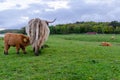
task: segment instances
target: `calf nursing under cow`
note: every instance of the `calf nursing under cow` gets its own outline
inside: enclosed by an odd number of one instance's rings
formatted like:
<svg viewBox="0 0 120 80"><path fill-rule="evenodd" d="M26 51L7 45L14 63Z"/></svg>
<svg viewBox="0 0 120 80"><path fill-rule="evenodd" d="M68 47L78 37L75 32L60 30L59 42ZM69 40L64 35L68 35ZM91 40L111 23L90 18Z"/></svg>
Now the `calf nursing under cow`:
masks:
<svg viewBox="0 0 120 80"><path fill-rule="evenodd" d="M52 20L54 21L49 21L38 19L40 18L34 18L36 19L32 19L28 22L28 26L26 28L26 32L28 36L22 35L24 34L9 33L5 34L4 39L4 54L8 54L8 50L10 47L11 46L15 46L18 54L21 47L23 51L25 53L26 53L25 48L27 45L31 44L35 55L38 56L39 54L39 48L40 50L43 46L49 35L50 31L48 27L49 22L50 23L52 23L57 19Z"/></svg>

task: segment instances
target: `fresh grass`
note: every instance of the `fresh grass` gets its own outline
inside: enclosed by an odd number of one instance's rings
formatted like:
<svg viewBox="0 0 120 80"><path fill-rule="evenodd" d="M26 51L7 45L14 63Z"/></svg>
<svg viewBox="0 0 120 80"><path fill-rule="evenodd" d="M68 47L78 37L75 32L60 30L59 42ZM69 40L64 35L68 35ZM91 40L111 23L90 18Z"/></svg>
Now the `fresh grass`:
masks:
<svg viewBox="0 0 120 80"><path fill-rule="evenodd" d="M76 34L72 34L70 35L51 35L46 43L49 47L42 50L41 54L38 56L34 56L31 46L27 47L27 54L23 54L21 50L20 53L21 54L16 54L16 51L14 47L11 47L9 51L9 55L4 55L3 53L4 47L3 40L0 40L0 80L120 80L120 35L111 35L113 34L107 35L98 35L100 34L94 35L87 35L83 34L83 35ZM104 41L107 41L111 43L113 45L110 47L106 47L100 46L100 43ZM115 40L111 40L111 36L115 36Z"/></svg>

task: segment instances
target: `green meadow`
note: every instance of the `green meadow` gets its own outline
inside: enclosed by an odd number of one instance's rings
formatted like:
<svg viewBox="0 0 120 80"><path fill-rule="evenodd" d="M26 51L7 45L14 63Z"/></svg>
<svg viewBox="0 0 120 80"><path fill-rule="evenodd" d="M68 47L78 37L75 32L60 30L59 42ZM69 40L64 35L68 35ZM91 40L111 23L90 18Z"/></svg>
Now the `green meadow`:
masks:
<svg viewBox="0 0 120 80"><path fill-rule="evenodd" d="M31 45L26 48L27 54L23 54L21 49L20 54L16 54L16 49L12 46L9 50L9 55L4 55L4 44L2 39L0 39L0 80L120 80L120 35L108 34L86 35L88 34L72 34L68 35L50 35L47 42L45 44L49 45L48 46L47 48L42 49L42 50L39 56L35 56L32 50L32 49ZM101 42L109 42L113 45L108 47L104 46L100 46ZM114 39L111 39L112 36L114 36Z"/></svg>

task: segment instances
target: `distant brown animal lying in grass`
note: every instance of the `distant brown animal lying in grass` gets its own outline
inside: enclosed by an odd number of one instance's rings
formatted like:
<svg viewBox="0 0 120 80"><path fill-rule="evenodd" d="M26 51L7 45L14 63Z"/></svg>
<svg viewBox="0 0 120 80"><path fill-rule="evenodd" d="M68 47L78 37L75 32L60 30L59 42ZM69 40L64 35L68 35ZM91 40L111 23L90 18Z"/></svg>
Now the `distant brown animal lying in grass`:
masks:
<svg viewBox="0 0 120 80"><path fill-rule="evenodd" d="M19 51L21 47L25 55L25 52L26 54L25 47L28 46L30 44L29 37L22 34L12 33L6 33L4 37L4 54L8 55L6 54L8 54L8 49L9 51L10 46L16 47L17 53L18 55L19 53Z"/></svg>
<svg viewBox="0 0 120 80"><path fill-rule="evenodd" d="M112 46L112 44L108 42L103 42L102 41L101 46Z"/></svg>

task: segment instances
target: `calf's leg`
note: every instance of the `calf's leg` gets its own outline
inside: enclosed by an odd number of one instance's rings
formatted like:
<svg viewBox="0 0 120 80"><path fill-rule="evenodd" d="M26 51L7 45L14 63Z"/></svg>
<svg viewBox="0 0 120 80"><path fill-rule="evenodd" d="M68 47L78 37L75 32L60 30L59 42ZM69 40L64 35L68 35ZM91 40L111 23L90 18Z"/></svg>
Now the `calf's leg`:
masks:
<svg viewBox="0 0 120 80"><path fill-rule="evenodd" d="M5 44L4 49L4 54L7 55L8 55L8 51L10 47L9 45Z"/></svg>
<svg viewBox="0 0 120 80"><path fill-rule="evenodd" d="M19 54L20 46L18 45L16 45L16 50L17 52L15 53Z"/></svg>
<svg viewBox="0 0 120 80"><path fill-rule="evenodd" d="M25 47L21 47L24 54L26 54L26 52Z"/></svg>

